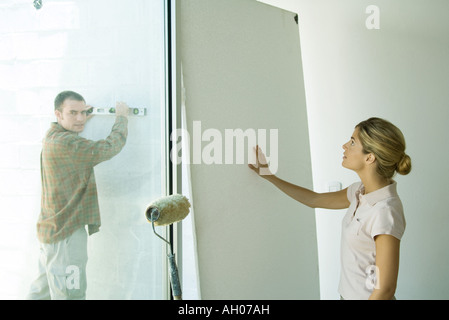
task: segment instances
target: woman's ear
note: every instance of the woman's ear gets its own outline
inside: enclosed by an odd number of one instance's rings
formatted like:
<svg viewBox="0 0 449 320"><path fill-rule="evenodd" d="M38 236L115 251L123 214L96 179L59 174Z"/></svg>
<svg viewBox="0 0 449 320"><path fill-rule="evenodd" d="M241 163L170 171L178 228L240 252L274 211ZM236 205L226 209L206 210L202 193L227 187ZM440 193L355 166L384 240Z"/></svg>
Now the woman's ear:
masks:
<svg viewBox="0 0 449 320"><path fill-rule="evenodd" d="M368 155L367 153L366 160L367 164L371 164L375 162L376 160L376 158L374 154L373 153L369 153Z"/></svg>

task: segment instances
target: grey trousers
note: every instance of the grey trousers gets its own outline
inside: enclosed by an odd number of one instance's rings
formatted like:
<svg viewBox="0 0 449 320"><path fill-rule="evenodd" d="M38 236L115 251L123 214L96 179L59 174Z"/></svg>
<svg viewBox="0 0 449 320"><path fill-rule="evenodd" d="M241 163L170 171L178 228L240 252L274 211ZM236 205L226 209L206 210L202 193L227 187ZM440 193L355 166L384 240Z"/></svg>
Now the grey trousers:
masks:
<svg viewBox="0 0 449 320"><path fill-rule="evenodd" d="M84 226L74 232L71 236L59 242L50 244L41 243L37 277L32 283L26 299L31 300L83 300L86 296L87 282L86 278L87 250L87 233Z"/></svg>

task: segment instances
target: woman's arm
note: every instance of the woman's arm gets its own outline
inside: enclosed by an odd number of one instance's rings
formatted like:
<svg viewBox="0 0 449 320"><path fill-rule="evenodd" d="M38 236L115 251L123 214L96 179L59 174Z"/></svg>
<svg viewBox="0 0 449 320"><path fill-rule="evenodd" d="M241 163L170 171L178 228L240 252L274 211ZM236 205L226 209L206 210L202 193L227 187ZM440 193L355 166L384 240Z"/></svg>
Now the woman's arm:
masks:
<svg viewBox="0 0 449 320"><path fill-rule="evenodd" d="M279 189L292 198L307 206L314 208L337 209L341 209L348 208L350 204L349 200L347 198L347 189L341 190L336 192L322 193L317 193L311 190L287 182L270 173L266 159L262 151L259 147L255 147L256 157L256 165L249 164L249 167L261 177L272 183ZM260 173L260 167L265 169L263 174Z"/></svg>
<svg viewBox="0 0 449 320"><path fill-rule="evenodd" d="M318 193L303 187L296 185L290 183L281 179L274 175L270 175L265 177L266 180L270 182L290 197L307 206L312 208L341 209L348 208L350 204L349 200L347 198L347 189L342 190L335 192L322 193Z"/></svg>
<svg viewBox="0 0 449 320"><path fill-rule="evenodd" d="M380 299L389 300L393 299L396 289L399 266L399 256L400 240L390 235L383 234L375 237L376 254L377 284L369 299L372 300L378 300Z"/></svg>

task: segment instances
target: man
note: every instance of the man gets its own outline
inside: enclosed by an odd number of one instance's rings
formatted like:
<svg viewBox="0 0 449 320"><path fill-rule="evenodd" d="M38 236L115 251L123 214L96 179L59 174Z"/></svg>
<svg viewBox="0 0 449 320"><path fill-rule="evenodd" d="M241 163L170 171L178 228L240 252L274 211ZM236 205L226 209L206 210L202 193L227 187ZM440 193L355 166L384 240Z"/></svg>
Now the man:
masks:
<svg viewBox="0 0 449 320"><path fill-rule="evenodd" d="M94 172L94 166L113 157L119 153L126 144L129 107L121 102L116 104L116 119L110 134L105 140L93 141L81 137L77 134L82 132L88 118L88 112L91 107L86 105L84 98L78 93L71 91L63 91L55 98L55 114L58 122L52 123L43 141L41 157L41 172L42 188L41 211L37 225L38 238L40 242L39 274L36 280L32 283L27 299L85 299L86 287L87 239L86 224L90 235L98 231L101 223Z"/></svg>

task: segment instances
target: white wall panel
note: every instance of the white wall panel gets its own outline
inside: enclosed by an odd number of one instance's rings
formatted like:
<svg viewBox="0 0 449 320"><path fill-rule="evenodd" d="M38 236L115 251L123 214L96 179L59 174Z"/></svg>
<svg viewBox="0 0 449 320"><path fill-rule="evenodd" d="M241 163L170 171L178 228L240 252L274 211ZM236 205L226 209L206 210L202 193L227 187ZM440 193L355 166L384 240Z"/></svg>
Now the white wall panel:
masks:
<svg viewBox="0 0 449 320"><path fill-rule="evenodd" d="M256 130L265 128L268 140L271 130L278 130L278 143L267 143L266 154L272 156L272 164L279 163L277 174L299 184L312 188L312 183L308 131L298 26L294 19L295 14L250 0L181 0L179 49L181 53L186 99L187 125L191 140L190 148L192 161L198 157L194 144L207 155L209 147L219 145L217 139L222 138L221 156L224 163L227 154L225 136L226 129ZM194 220L197 239L199 278L202 299L319 299L318 263L314 211L289 198L250 170L246 164L236 164L236 147L234 143L234 164L208 164L200 157L201 163L191 163L192 202L195 214ZM199 141L194 129L195 120L201 123L201 133L212 129L216 140ZM245 162L248 161L245 148ZM278 159L273 158L277 151Z"/></svg>

